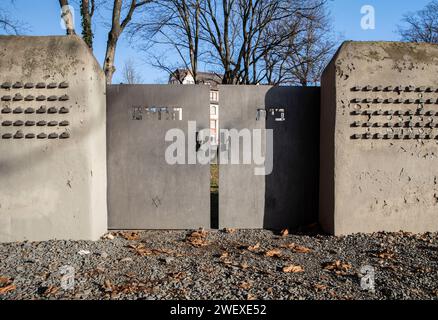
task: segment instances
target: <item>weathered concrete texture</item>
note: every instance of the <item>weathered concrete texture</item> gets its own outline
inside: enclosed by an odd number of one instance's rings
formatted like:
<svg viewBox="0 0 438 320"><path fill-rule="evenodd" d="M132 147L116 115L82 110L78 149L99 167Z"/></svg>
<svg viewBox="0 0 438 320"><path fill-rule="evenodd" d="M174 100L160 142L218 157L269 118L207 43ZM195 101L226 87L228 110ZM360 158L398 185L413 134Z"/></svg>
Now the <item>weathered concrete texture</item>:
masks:
<svg viewBox="0 0 438 320"><path fill-rule="evenodd" d="M188 132L188 121L196 121L196 130L209 129L209 86L168 85L114 85L108 87L107 105L108 109L108 130L107 134L108 156L109 229L187 229L203 227L210 228L210 165L192 164L167 164L164 154L171 143L165 141L166 132L171 129L178 129L184 133L186 161L188 153L188 139L196 139L195 132L189 137ZM182 118L178 121L178 116L174 119L166 113L152 112L152 108L168 108L169 112L175 108L182 108ZM134 110L140 110L134 114Z"/></svg>
<svg viewBox="0 0 438 320"><path fill-rule="evenodd" d="M261 167L252 161L252 164L220 164L219 197L219 227L280 229L287 228L294 229L317 221L318 210L319 132L319 88L256 86L219 86L220 102L219 121L221 129L273 129L273 172L266 176L256 176L253 169ZM276 121L280 114L273 116L268 111L272 108L284 109L285 121ZM257 109L268 109L266 117L257 118ZM263 139L262 146L263 154L266 154L266 145ZM242 138L239 149L242 155Z"/></svg>
<svg viewBox="0 0 438 320"><path fill-rule="evenodd" d="M438 101L438 45L374 42L345 42L325 70L322 79L321 134L320 220L326 231L339 235L361 232L394 231L426 232L438 230L438 147L437 143Z"/></svg>
<svg viewBox="0 0 438 320"><path fill-rule="evenodd" d="M0 242L29 240L34 241L54 239L96 240L107 230L105 121L106 117L105 102L105 85L104 74L84 42L78 37L24 37L0 36L0 196Z"/></svg>

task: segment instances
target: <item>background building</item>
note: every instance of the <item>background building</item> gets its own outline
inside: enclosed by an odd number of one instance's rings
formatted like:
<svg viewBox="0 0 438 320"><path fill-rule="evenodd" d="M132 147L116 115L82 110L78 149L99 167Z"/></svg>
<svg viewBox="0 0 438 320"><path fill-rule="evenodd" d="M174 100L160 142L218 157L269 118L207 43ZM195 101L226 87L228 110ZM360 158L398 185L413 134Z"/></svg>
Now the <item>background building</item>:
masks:
<svg viewBox="0 0 438 320"><path fill-rule="evenodd" d="M210 132L211 142L212 146L217 146L219 143L219 134L218 130L219 126L219 93L218 86L222 81L222 76L215 73L209 72L198 72L196 84L204 84L210 86ZM185 69L177 69L170 75L169 80L169 84L182 84L186 85L195 84L193 76L189 70Z"/></svg>

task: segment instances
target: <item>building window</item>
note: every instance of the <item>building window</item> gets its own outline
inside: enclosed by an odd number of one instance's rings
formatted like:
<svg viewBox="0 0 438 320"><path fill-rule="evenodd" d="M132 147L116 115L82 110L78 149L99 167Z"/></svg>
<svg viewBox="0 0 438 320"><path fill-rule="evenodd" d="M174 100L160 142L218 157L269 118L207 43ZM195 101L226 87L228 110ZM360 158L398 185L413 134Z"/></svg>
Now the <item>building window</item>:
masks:
<svg viewBox="0 0 438 320"><path fill-rule="evenodd" d="M216 129L216 121L215 120L211 120L210 123L210 129Z"/></svg>
<svg viewBox="0 0 438 320"><path fill-rule="evenodd" d="M210 100L213 101L219 101L219 95L218 91L210 91Z"/></svg>
<svg viewBox="0 0 438 320"><path fill-rule="evenodd" d="M210 115L217 115L217 107L215 106L210 106Z"/></svg>

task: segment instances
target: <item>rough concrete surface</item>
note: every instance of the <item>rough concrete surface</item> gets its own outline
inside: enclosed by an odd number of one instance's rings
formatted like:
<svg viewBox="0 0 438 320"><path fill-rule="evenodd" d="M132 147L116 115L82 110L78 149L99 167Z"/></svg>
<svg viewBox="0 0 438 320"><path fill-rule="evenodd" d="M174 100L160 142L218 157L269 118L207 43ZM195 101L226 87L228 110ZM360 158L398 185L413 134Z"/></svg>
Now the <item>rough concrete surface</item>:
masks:
<svg viewBox="0 0 438 320"><path fill-rule="evenodd" d="M380 42L346 42L341 47L325 71L322 78L321 118L320 195L320 221L325 230L338 235L362 232L367 233L379 231L399 231L422 232L438 230L438 77L438 45Z"/></svg>
<svg viewBox="0 0 438 320"><path fill-rule="evenodd" d="M106 192L105 103L105 82L102 70L84 42L78 36L30 37L0 36L0 241L45 240L55 239L96 240L107 230Z"/></svg>

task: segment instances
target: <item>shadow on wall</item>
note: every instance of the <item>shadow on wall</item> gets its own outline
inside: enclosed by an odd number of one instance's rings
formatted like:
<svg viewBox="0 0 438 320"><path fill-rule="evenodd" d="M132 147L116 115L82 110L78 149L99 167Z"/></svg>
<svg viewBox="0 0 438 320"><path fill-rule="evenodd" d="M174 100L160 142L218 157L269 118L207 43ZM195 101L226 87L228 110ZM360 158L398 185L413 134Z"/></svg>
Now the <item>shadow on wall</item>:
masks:
<svg viewBox="0 0 438 320"><path fill-rule="evenodd" d="M292 230L318 222L319 177L320 103L320 87L274 87L267 92L265 99L265 108L285 108L285 121L275 121L276 117L268 116L266 122L266 129L273 129L273 170L271 174L265 177L265 204L263 228L278 230L287 227Z"/></svg>

